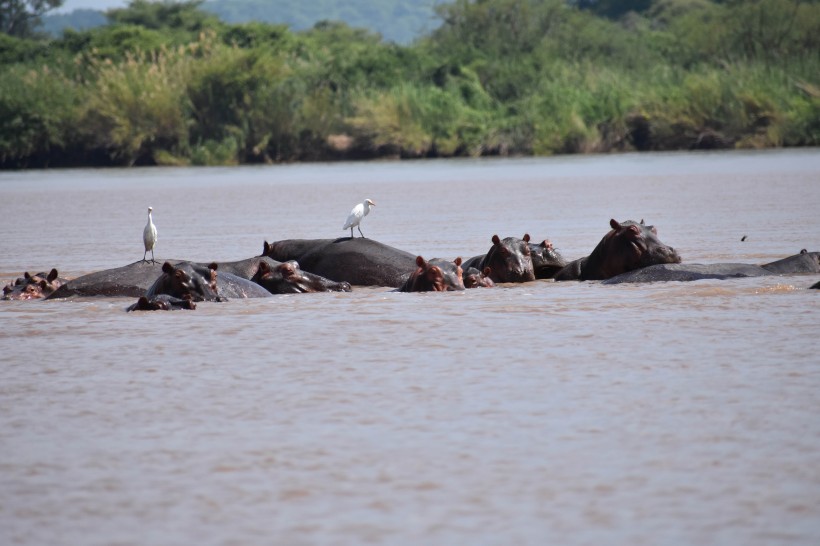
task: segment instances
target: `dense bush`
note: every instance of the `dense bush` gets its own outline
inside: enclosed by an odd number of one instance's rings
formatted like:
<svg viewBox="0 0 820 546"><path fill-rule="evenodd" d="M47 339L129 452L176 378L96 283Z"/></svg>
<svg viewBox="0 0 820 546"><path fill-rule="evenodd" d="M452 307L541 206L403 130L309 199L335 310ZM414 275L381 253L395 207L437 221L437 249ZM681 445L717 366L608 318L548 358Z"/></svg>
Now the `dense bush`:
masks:
<svg viewBox="0 0 820 546"><path fill-rule="evenodd" d="M225 164L390 156L413 157L496 154L538 154L738 147L817 146L820 140L820 3L789 0L655 0L639 13L628 12L615 21L561 0L459 0L438 7L442 25L433 33L409 47L384 42L373 32L327 22L297 33L281 25L223 23L199 11L199 3L153 4L141 0L111 14L113 25L67 34L50 42L0 36L0 164L5 167L62 165ZM610 1L607 14L624 11Z"/></svg>

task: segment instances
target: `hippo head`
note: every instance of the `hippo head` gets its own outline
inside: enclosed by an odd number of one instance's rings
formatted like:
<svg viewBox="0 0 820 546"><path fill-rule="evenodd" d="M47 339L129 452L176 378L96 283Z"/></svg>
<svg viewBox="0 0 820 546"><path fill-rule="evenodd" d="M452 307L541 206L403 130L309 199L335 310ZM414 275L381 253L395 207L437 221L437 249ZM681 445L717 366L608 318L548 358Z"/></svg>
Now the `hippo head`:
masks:
<svg viewBox="0 0 820 546"><path fill-rule="evenodd" d="M314 274L301 270L298 263L293 259L272 267L265 261L260 262L257 271L250 280L260 285L270 292L276 294L338 291L343 292L351 292L351 285L346 282L336 282Z"/></svg>
<svg viewBox="0 0 820 546"><path fill-rule="evenodd" d="M621 223L611 218L610 223L611 229L589 256L583 278L587 280L606 279L622 273L656 264L673 263L680 263L681 259L678 253L672 248L661 242L657 235L657 231L654 226L648 226L641 222L628 221Z"/></svg>
<svg viewBox="0 0 820 546"><path fill-rule="evenodd" d="M526 233L522 239L511 237L502 240L495 234L492 238L493 245L488 252L482 265L491 269L490 278L495 282L525 282L535 280L532 257L529 243L530 235Z"/></svg>
<svg viewBox="0 0 820 546"><path fill-rule="evenodd" d="M187 263L175 267L166 261L162 267L163 274L148 291L146 295L150 300L154 295L165 294L180 299L188 299L192 301L223 301L224 299L219 296L217 290L217 263L210 263L207 269Z"/></svg>
<svg viewBox="0 0 820 546"><path fill-rule="evenodd" d="M3 299L8 300L25 300L42 298L50 294L62 285L64 281L58 278L58 271L54 267L48 274L42 273L32 274L25 272L23 277L17 278L13 284L6 285L3 289Z"/></svg>
<svg viewBox="0 0 820 546"><path fill-rule="evenodd" d="M461 266L462 261L460 257L451 262L443 259L432 259L427 261L421 256L417 256L416 261L417 269L399 290L406 292L447 291L464 290L463 273Z"/></svg>
<svg viewBox="0 0 820 546"><path fill-rule="evenodd" d="M548 279L553 278L555 274L568 264L567 262L553 246L549 240L545 240L540 243L529 243L534 272L536 279Z"/></svg>
<svg viewBox="0 0 820 546"><path fill-rule="evenodd" d="M463 275L463 285L468 289L482 287L493 287L494 283L490 277L490 268L486 267L481 271L474 267L471 267L465 271Z"/></svg>
<svg viewBox="0 0 820 546"><path fill-rule="evenodd" d="M170 310L185 309L192 310L196 310L196 304L191 300L190 296L183 298L175 298L166 294L161 294L151 298L144 296L140 297L137 302L126 309L128 311L143 311Z"/></svg>

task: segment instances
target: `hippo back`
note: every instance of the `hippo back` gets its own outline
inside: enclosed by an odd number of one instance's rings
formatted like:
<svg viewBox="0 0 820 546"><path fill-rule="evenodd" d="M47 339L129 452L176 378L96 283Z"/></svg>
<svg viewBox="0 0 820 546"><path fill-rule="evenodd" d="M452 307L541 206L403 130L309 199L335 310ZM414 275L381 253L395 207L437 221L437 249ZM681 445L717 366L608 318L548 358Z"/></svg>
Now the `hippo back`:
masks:
<svg viewBox="0 0 820 546"><path fill-rule="evenodd" d="M347 282L353 285L399 287L416 268L414 255L371 239L361 238L341 238L334 240L315 240L312 244L306 240L281 241L272 244L269 256L278 261L296 260L303 270L337 282Z"/></svg>
<svg viewBox="0 0 820 546"><path fill-rule="evenodd" d="M820 252L810 252L802 251L801 253L773 262L762 265L763 268L775 274L809 274L820 273Z"/></svg>
<svg viewBox="0 0 820 546"><path fill-rule="evenodd" d="M162 264L138 261L125 266L91 273L66 282L45 299L50 299L74 297L141 297L162 273ZM179 263L179 260L168 260L172 263Z"/></svg>

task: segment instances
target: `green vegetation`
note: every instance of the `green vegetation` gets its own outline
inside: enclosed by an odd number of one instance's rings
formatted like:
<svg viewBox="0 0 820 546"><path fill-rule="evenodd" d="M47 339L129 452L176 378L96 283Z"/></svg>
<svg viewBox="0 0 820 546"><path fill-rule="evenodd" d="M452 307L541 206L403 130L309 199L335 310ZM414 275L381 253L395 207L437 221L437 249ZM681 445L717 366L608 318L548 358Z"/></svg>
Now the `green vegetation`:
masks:
<svg viewBox="0 0 820 546"><path fill-rule="evenodd" d="M302 32L266 23L228 24L201 10L200 2L158 3L134 0L128 8L109 12L110 25L66 34L51 42L0 34L0 166L7 168L84 165L205 165L379 157L423 157L604 152L608 151L817 146L820 142L820 3L794 0L656 0L649 2L568 3L561 0L459 0L436 7L442 23L433 33L407 47L383 41L378 34L327 21ZM625 4L634 5L640 12L623 10Z"/></svg>

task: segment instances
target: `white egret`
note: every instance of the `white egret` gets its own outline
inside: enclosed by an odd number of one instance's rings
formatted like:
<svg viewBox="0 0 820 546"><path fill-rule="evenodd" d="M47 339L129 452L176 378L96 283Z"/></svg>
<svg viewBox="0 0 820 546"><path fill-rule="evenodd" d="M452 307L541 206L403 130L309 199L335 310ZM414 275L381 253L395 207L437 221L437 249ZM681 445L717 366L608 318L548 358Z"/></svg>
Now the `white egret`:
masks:
<svg viewBox="0 0 820 546"><path fill-rule="evenodd" d="M345 230L349 228L351 232L351 240L353 237L353 227L357 227L362 237L365 238L360 228L360 224L363 218L368 215L372 206L376 204L370 199L365 199L365 201L355 206L351 211L342 229Z"/></svg>
<svg viewBox="0 0 820 546"><path fill-rule="evenodd" d="M143 238L145 250L143 262L146 262L146 256L149 249L152 253L152 263L156 263L154 256L154 247L157 241L157 230L152 221L152 207L148 207L148 221L143 232Z"/></svg>

